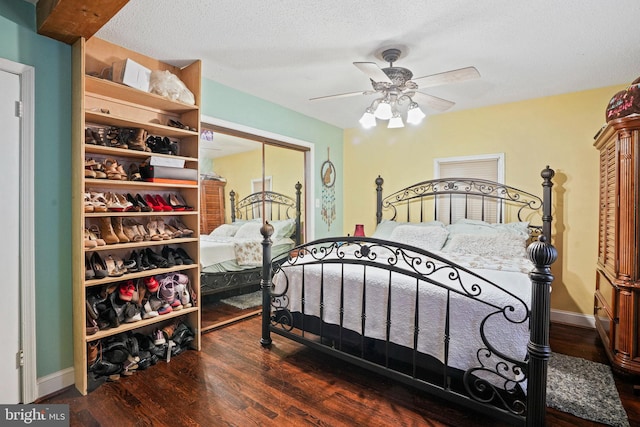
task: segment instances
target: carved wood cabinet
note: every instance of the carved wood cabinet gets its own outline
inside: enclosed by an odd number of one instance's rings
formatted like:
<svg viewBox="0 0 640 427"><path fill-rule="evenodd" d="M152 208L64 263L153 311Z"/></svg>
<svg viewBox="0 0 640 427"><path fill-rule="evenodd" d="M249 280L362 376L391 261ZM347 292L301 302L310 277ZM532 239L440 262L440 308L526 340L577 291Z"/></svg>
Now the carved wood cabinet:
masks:
<svg viewBox="0 0 640 427"><path fill-rule="evenodd" d="M600 152L599 171L599 238L594 311L596 327L607 351L610 360L614 368L632 374L640 374L640 351L639 344L640 322L640 216L637 209L640 199L640 114L611 121L597 136L594 145Z"/></svg>
<svg viewBox="0 0 640 427"><path fill-rule="evenodd" d="M200 224L201 222L200 230L201 234L207 234L220 225L225 223L225 195L224 190L226 182L212 179L202 179L200 189L201 194L200 197L201 209Z"/></svg>

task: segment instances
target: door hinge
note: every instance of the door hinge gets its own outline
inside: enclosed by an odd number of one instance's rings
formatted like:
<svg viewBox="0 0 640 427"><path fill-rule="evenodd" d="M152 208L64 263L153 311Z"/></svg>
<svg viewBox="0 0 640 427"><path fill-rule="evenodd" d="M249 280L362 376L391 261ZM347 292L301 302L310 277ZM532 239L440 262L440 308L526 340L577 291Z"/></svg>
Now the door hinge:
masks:
<svg viewBox="0 0 640 427"><path fill-rule="evenodd" d="M15 104L15 116L21 118L22 118L23 112L23 103L20 101L16 101Z"/></svg>
<svg viewBox="0 0 640 427"><path fill-rule="evenodd" d="M24 365L24 354L23 350L20 350L17 354L16 356L17 362L18 367L23 367Z"/></svg>

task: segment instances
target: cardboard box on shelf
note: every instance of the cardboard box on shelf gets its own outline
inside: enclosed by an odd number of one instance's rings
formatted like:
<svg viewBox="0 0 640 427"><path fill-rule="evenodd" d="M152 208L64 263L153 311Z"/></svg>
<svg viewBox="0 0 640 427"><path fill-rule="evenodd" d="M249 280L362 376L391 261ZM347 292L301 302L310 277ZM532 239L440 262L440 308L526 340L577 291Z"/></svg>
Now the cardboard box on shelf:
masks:
<svg viewBox="0 0 640 427"><path fill-rule="evenodd" d="M115 62L112 65L112 78L114 82L119 83L148 92L149 90L151 70L128 58L127 59Z"/></svg>

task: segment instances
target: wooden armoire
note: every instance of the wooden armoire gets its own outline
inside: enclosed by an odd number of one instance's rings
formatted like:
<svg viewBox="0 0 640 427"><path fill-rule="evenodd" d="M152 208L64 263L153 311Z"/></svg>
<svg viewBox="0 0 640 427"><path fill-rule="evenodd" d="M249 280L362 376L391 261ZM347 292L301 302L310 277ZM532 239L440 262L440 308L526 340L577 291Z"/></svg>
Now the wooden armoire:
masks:
<svg viewBox="0 0 640 427"><path fill-rule="evenodd" d="M640 216L638 209L640 202L640 115L634 115L610 121L596 137L594 145L600 152L599 181L599 239L594 312L596 327L603 342L613 367L620 371L640 375Z"/></svg>
<svg viewBox="0 0 640 427"><path fill-rule="evenodd" d="M225 223L225 195L224 190L226 182L213 179L201 179L200 184L200 234L207 234L220 225Z"/></svg>

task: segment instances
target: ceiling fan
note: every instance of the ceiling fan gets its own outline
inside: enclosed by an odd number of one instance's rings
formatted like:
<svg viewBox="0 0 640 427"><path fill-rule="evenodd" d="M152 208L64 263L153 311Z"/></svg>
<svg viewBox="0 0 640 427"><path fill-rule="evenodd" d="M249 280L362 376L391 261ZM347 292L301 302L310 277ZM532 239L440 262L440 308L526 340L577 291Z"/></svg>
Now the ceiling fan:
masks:
<svg viewBox="0 0 640 427"><path fill-rule="evenodd" d="M392 66L402 54L401 50L397 48L388 48L381 53L383 59L389 63L389 67L381 68L374 62L353 62L355 66L370 78L373 90L352 92L312 98L311 101L363 95L380 94L379 98L375 99L360 120L364 127L376 126L376 118L389 121L389 127L404 127L398 106L407 103L407 122L415 124L419 123L425 116L413 98L415 97L432 109L438 111L444 111L452 107L456 103L419 91L421 89L478 78L480 74L475 67L468 67L425 76L413 80L413 74L409 69Z"/></svg>

